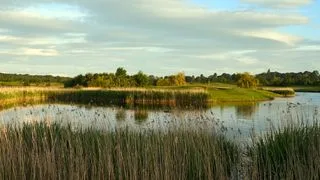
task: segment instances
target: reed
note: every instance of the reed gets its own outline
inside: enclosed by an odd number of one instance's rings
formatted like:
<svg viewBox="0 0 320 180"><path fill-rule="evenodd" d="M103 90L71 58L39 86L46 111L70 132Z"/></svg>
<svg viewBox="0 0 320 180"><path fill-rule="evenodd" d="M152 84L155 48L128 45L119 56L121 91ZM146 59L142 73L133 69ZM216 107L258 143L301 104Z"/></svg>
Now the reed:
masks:
<svg viewBox="0 0 320 180"><path fill-rule="evenodd" d="M49 102L59 102L78 103L100 105L115 105L124 106L147 105L161 105L165 106L167 105L179 107L189 107L187 106L202 108L207 106L209 101L209 97L208 93L204 92L185 91L181 91L153 90L125 90L95 90L85 91L87 90L49 92L47 95Z"/></svg>
<svg viewBox="0 0 320 180"><path fill-rule="evenodd" d="M264 87L261 89L267 91L281 95L286 97L295 96L295 90L292 88L287 88L271 87Z"/></svg>
<svg viewBox="0 0 320 180"><path fill-rule="evenodd" d="M93 129L75 129L70 125L64 126L56 123L38 122L39 123L25 124L18 126L4 126L0 128L0 175L1 179L227 179L231 178L236 170L237 164L239 157L238 146L221 136L202 132L179 129L172 130L166 132L153 130L149 131L131 131L127 129L117 129L114 131L101 131Z"/></svg>
<svg viewBox="0 0 320 180"><path fill-rule="evenodd" d="M0 103L3 104L7 101L22 101L25 99L32 98L39 99L43 102L76 103L95 105L112 105L133 107L137 106L166 107L175 107L187 109L202 108L206 108L213 104L229 102L253 102L265 100L269 100L281 95L262 90L235 88L229 87L223 88L219 88L208 86L203 87L183 86L184 87L164 88L161 89L157 88L113 88L107 89L95 88L75 89L34 87L24 88L20 87L0 88Z"/></svg>
<svg viewBox="0 0 320 180"><path fill-rule="evenodd" d="M252 160L251 168L249 168L252 179L320 179L320 128L319 124L316 123L310 126L304 125L297 126L295 125L290 125L282 129L269 132L266 136L259 138L257 142L253 146L249 148L249 155Z"/></svg>

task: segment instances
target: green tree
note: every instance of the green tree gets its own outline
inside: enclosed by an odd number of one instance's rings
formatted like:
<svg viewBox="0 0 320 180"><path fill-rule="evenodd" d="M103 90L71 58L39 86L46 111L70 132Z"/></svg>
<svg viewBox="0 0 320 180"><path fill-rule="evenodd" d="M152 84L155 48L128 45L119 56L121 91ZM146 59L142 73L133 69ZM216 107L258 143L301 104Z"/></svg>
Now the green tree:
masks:
<svg viewBox="0 0 320 180"><path fill-rule="evenodd" d="M140 71L135 75L133 77L135 82L137 86L142 87L149 85L149 77L141 71Z"/></svg>
<svg viewBox="0 0 320 180"><path fill-rule="evenodd" d="M259 81L252 75L249 74L251 73L246 72L239 75L239 80L237 82L238 87L245 88L254 88L258 86L259 85Z"/></svg>
<svg viewBox="0 0 320 180"><path fill-rule="evenodd" d="M118 67L120 68L117 68L115 75L118 77L123 77L127 76L127 71L122 67Z"/></svg>
<svg viewBox="0 0 320 180"><path fill-rule="evenodd" d="M124 87L128 86L129 82L128 84L127 72L124 68L120 67L118 68L117 69L115 74L116 78L116 86L120 87Z"/></svg>

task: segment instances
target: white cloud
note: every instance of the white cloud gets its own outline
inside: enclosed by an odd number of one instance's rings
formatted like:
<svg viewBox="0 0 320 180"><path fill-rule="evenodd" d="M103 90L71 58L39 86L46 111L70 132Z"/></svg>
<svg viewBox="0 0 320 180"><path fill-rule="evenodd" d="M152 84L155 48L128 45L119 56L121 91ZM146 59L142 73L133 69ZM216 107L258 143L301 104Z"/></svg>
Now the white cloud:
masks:
<svg viewBox="0 0 320 180"><path fill-rule="evenodd" d="M239 33L245 36L260 38L264 39L277 41L280 42L285 43L292 46L294 45L301 40L301 38L294 36L286 34L280 33L274 31L266 30L262 30L258 31L254 31L242 32Z"/></svg>
<svg viewBox="0 0 320 180"><path fill-rule="evenodd" d="M256 4L265 6L269 7L280 8L295 8L301 6L310 4L314 0L240 0L243 2Z"/></svg>
<svg viewBox="0 0 320 180"><path fill-rule="evenodd" d="M319 51L320 53L320 44L318 45L303 45L298 47L294 49L291 50L293 51Z"/></svg>
<svg viewBox="0 0 320 180"><path fill-rule="evenodd" d="M43 49L25 48L18 48L20 49L10 50L6 50L0 51L0 54L4 54L16 56L58 56L59 54L57 50L53 49Z"/></svg>
<svg viewBox="0 0 320 180"><path fill-rule="evenodd" d="M255 64L259 62L260 61L255 58L244 56L240 56L242 57L238 57L237 60L238 61L245 64L250 65Z"/></svg>

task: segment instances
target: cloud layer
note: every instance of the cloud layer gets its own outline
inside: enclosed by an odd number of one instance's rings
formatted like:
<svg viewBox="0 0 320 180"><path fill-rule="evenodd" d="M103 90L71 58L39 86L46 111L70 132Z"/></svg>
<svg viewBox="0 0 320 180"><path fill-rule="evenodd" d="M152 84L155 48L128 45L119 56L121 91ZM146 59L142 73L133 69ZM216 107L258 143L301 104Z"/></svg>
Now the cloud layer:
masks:
<svg viewBox="0 0 320 180"><path fill-rule="evenodd" d="M242 2L251 3L268 7L277 8L294 8L312 3L313 0L241 0Z"/></svg>
<svg viewBox="0 0 320 180"><path fill-rule="evenodd" d="M235 10L223 11L208 7L204 8L200 5L186 0L130 0L126 1L110 0L87 0L69 1L59 0L47 3L39 0L25 1L16 1L2 0L0 4L0 44L0 71L42 74L46 73L75 75L79 73L113 71L120 66L124 67L133 73L139 70L158 75L168 74L183 70L188 74L204 74L241 71L260 72L270 68L283 71L297 71L308 70L317 66L316 59L319 54L316 50L320 45L316 40L308 40L303 37L288 33L280 29L292 26L304 26L311 22L309 18L296 11ZM241 0L245 3L249 3L272 7L298 7L312 2L307 0L287 1L273 1ZM301 66L299 64L303 56L308 57L308 61Z"/></svg>

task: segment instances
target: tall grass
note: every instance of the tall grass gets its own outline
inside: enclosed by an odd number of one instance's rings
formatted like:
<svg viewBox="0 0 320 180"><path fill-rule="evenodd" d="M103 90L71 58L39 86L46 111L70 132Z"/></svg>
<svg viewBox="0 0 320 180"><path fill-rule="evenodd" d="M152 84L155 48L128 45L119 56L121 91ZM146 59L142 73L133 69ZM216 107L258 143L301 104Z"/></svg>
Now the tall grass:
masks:
<svg viewBox="0 0 320 180"><path fill-rule="evenodd" d="M0 104L8 104L15 101L20 102L36 99L40 102L46 102L53 103L57 102L72 103L76 103L96 105L108 105L131 106L139 106L144 105L148 106L167 107L165 106L184 108L203 108L207 107L210 100L208 93L202 90L176 90L144 89L138 88L134 89L132 88L128 89L124 88L120 89L87 89L83 90L75 89L47 88L0 88Z"/></svg>
<svg viewBox="0 0 320 180"><path fill-rule="evenodd" d="M0 178L3 179L230 179L237 166L239 154L239 150L236 145L220 136L196 131L186 131L179 129L173 131L163 132L153 130L143 132L131 131L127 129L118 129L114 131L100 131L93 129L74 129L70 126L63 126L55 123L51 124L40 122L41 123L27 124L18 127L10 126L1 127L0 144Z"/></svg>
<svg viewBox="0 0 320 180"><path fill-rule="evenodd" d="M279 95L266 91L252 89L230 88L201 87L193 87L183 86L183 88L160 89L156 88L140 88L96 89L98 88L80 89L46 88L38 87L22 88L20 87L0 88L0 103L3 104L3 101L9 101L29 99L33 98L38 99L44 102L59 102L76 103L100 105L106 105L135 106L139 106L143 105L159 107L175 107L192 109L195 108L206 108L213 103L234 102L251 102L265 100L270 100Z"/></svg>
<svg viewBox="0 0 320 180"><path fill-rule="evenodd" d="M287 88L271 87L262 87L264 88L260 88L263 90L275 93L286 97L295 96L295 90L292 88Z"/></svg>
<svg viewBox="0 0 320 180"><path fill-rule="evenodd" d="M297 126L291 125L282 129L274 130L258 138L246 149L221 135L202 130L177 127L165 130L133 130L120 128L107 130L99 130L91 128L78 128L57 123L41 122L24 124L0 126L0 179L7 179L236 179L240 178L245 179L320 179L320 128L319 124ZM135 116L139 116L138 123L144 120L146 111L137 111ZM118 114L120 121L126 116L122 110Z"/></svg>
<svg viewBox="0 0 320 180"><path fill-rule="evenodd" d="M185 108L203 108L207 106L209 101L209 96L207 92L201 91L190 91L158 90L92 90L88 91L78 90L80 91L50 92L47 95L49 102L69 102L89 104L104 105L114 105L129 106L142 105L171 106Z"/></svg>
<svg viewBox="0 0 320 180"><path fill-rule="evenodd" d="M320 179L320 127L317 123L312 126L308 126L304 125L300 126L291 125L283 129L269 132L266 136L262 137L250 148L249 155L252 160L251 175L252 179Z"/></svg>

